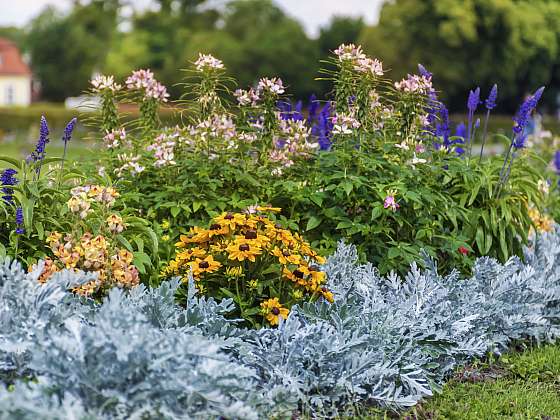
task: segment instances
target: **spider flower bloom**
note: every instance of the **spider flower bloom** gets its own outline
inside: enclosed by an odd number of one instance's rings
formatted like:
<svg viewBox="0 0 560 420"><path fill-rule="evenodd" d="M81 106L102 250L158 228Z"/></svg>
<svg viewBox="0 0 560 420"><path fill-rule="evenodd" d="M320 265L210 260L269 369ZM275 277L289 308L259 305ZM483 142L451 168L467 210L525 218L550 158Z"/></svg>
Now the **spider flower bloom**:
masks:
<svg viewBox="0 0 560 420"><path fill-rule="evenodd" d="M399 82L395 82L395 88L400 91L408 93L413 93L428 94L432 89L432 81L424 76L414 75L408 74L407 78L403 79Z"/></svg>
<svg viewBox="0 0 560 420"><path fill-rule="evenodd" d="M113 76L98 75L93 79L90 82L93 88L93 92L101 92L105 90L108 90L112 92L116 92L120 90L122 86L116 83Z"/></svg>
<svg viewBox="0 0 560 420"><path fill-rule="evenodd" d="M149 70L140 69L142 70L133 71L132 75L127 78L126 83L127 89L132 90L144 90L145 96L147 98L152 98L163 102L167 102L168 94L165 86L160 83L154 78L154 74Z"/></svg>
<svg viewBox="0 0 560 420"><path fill-rule="evenodd" d="M394 212L401 206L397 203L395 198L396 192L392 191L389 191L387 196L385 197L384 202L384 208L387 209L389 208Z"/></svg>
<svg viewBox="0 0 560 420"><path fill-rule="evenodd" d="M333 52L338 58L340 62L347 61L356 61L361 60L366 58L366 55L364 54L361 46L357 46L353 44L342 44Z"/></svg>
<svg viewBox="0 0 560 420"><path fill-rule="evenodd" d="M207 71L224 69L224 65L222 61L216 58L209 54L205 54L199 53L199 58L194 62L197 71Z"/></svg>
<svg viewBox="0 0 560 420"><path fill-rule="evenodd" d="M357 59L353 69L360 73L368 74L372 76L383 76L384 72L382 62L377 59L365 58Z"/></svg>
<svg viewBox="0 0 560 420"><path fill-rule="evenodd" d="M258 84L258 92L268 92L275 95L282 95L285 91L282 80L279 78L273 77L275 78L261 78Z"/></svg>

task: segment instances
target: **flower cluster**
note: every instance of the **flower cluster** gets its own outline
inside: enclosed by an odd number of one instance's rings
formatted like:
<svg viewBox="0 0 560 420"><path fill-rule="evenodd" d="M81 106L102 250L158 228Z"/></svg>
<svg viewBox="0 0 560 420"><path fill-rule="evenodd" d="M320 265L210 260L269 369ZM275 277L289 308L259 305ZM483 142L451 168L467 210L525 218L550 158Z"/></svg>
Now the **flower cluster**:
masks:
<svg viewBox="0 0 560 420"><path fill-rule="evenodd" d="M219 114L215 114L202 121L194 127L189 127L189 133L193 136L200 136L204 140L208 137L214 139L220 139L225 140L230 149L234 147L232 140L237 136L237 131L236 126L232 119L227 115Z"/></svg>
<svg viewBox="0 0 560 420"><path fill-rule="evenodd" d="M364 73L373 76L383 76L384 72L382 62L377 59L374 59L367 57L363 58L356 59L354 66L354 70L360 73Z"/></svg>
<svg viewBox="0 0 560 420"><path fill-rule="evenodd" d="M142 157L139 155L124 154L120 154L116 157L121 164L121 166L115 169L115 173L119 178L123 178L124 174L128 172L131 176L135 176L143 172L146 168L139 163Z"/></svg>
<svg viewBox="0 0 560 420"><path fill-rule="evenodd" d="M161 167L165 166L176 165L174 153L174 149L176 144L175 137L177 137L173 135L169 135L165 133L161 133L155 138L154 143L150 144L146 149L148 151L153 152L154 158L156 159L154 163L154 167Z"/></svg>
<svg viewBox="0 0 560 420"><path fill-rule="evenodd" d="M65 144L69 142L71 139L75 126L77 122L77 118L73 117L70 121L65 127L63 135L62 140Z"/></svg>
<svg viewBox="0 0 560 420"><path fill-rule="evenodd" d="M40 124L39 137L35 150L28 156L28 161L35 162L39 162L43 160L46 154L46 145L50 142L49 135L50 134L48 125L45 117L41 116Z"/></svg>
<svg viewBox="0 0 560 420"><path fill-rule="evenodd" d="M72 189L70 198L67 203L70 213L76 220L71 233L51 232L46 241L54 258L47 259L39 281L46 282L52 274L63 269L81 270L92 274L91 281L73 290L79 294L89 296L96 295L99 291L102 295L107 289L115 286L128 288L139 284L139 274L137 269L133 264L133 253L117 246L116 236L122 233L127 228L123 218L112 210L119 193L112 187L93 185L86 185ZM102 223L95 235L87 222L89 216L94 213L94 208L98 210L95 214L97 220L94 224ZM86 228L82 230L79 226L85 223ZM101 221L97 216L102 215Z"/></svg>
<svg viewBox="0 0 560 420"><path fill-rule="evenodd" d="M103 142L106 148L111 149L115 149L121 147L129 147L131 146L130 142L126 142L127 137L126 130L122 128L118 130L112 130L106 134L103 138Z"/></svg>
<svg viewBox="0 0 560 420"><path fill-rule="evenodd" d="M17 173L17 171L13 169L9 168L4 170L0 176L0 184L2 187L2 191L3 195L2 198L6 204L13 204L13 196L14 190L10 187L17 184L18 180L15 176Z"/></svg>
<svg viewBox="0 0 560 420"><path fill-rule="evenodd" d="M251 88L247 90L239 89L235 90L234 94L240 106L251 106L256 107L260 99L259 92Z"/></svg>
<svg viewBox="0 0 560 420"><path fill-rule="evenodd" d="M107 187L96 185L88 185L84 186L76 187L71 190L71 197L66 204L71 212L79 215L83 219L90 213L91 205L94 202L102 205L107 208L110 208L114 205L115 201L120 195L113 187Z"/></svg>
<svg viewBox="0 0 560 420"><path fill-rule="evenodd" d="M514 117L514 127L513 129L515 136L522 135L523 132L529 121L531 114L536 107L541 97L545 87L541 87L532 95L527 98L520 107L518 111Z"/></svg>
<svg viewBox="0 0 560 420"><path fill-rule="evenodd" d="M408 93L412 93L427 94L433 89L431 80L425 76L413 75L409 74L406 78L403 79L399 82L395 82L395 88L400 91Z"/></svg>
<svg viewBox="0 0 560 420"><path fill-rule="evenodd" d="M260 94L260 92L269 93L275 95L282 95L285 91L282 80L279 78L273 77L275 78L261 78L258 84L258 90Z"/></svg>
<svg viewBox="0 0 560 420"><path fill-rule="evenodd" d="M100 93L104 91L117 92L123 87L115 82L114 76L97 75L95 78L90 81L94 92Z"/></svg>
<svg viewBox="0 0 560 420"><path fill-rule="evenodd" d="M133 71L132 75L127 78L126 83L127 89L132 90L142 90L147 98L152 98L159 101L166 102L169 95L167 92L166 87L157 81L154 77L153 73L149 70L142 70Z"/></svg>
<svg viewBox="0 0 560 420"><path fill-rule="evenodd" d="M63 235L55 230L47 237L47 243L56 259L46 259L44 269L38 280L44 284L54 273L63 269L81 270L92 274L92 280L72 290L76 293L85 296L91 296L112 287L130 288L139 284L139 274L137 269L133 264L133 254L125 249L112 247L110 239L102 235L95 236L88 232L78 237L71 235Z"/></svg>
<svg viewBox="0 0 560 420"><path fill-rule="evenodd" d="M280 211L276 208L255 206L244 213L224 213L214 218L208 229L194 227L176 243L177 252L175 257L162 272L165 277L179 276L186 282L191 274L200 292L219 298L237 296L236 301L240 306L240 315L255 325L263 325L260 321L265 320L272 325L277 325L280 318L287 318L290 306L306 299L314 299L322 297L332 302L334 295L325 287L326 279L325 273L318 267L326 261L315 252L303 238L276 224L262 213Z"/></svg>
<svg viewBox="0 0 560 420"><path fill-rule="evenodd" d="M351 114L347 114L338 112L340 113L336 113L332 120L333 127L332 132L333 134L348 135L353 133L353 130L358 129L362 124Z"/></svg>
<svg viewBox="0 0 560 420"><path fill-rule="evenodd" d="M199 58L194 62L195 66L198 71L208 71L224 69L224 65L222 61L209 54L205 54L199 53Z"/></svg>
<svg viewBox="0 0 560 420"><path fill-rule="evenodd" d="M22 207L17 207L16 210L15 220L16 224L16 231L15 229L16 234L21 235L25 233L24 222L24 218L23 211Z"/></svg>
<svg viewBox="0 0 560 420"><path fill-rule="evenodd" d="M532 222L538 233L548 232L552 232L554 229L555 223L553 219L549 215L541 213L537 208L533 207L529 207L528 214ZM533 236L535 232L532 227L528 235Z"/></svg>
<svg viewBox="0 0 560 420"><path fill-rule="evenodd" d="M361 46L357 46L353 44L341 44L334 52L340 62L348 61L357 63L358 61L366 59L366 55L364 54Z"/></svg>
<svg viewBox="0 0 560 420"><path fill-rule="evenodd" d="M388 191L386 196L384 200L384 208L387 209L391 209L395 213L400 206L399 204L398 204L396 199L397 191L393 190L389 190L391 191Z"/></svg>

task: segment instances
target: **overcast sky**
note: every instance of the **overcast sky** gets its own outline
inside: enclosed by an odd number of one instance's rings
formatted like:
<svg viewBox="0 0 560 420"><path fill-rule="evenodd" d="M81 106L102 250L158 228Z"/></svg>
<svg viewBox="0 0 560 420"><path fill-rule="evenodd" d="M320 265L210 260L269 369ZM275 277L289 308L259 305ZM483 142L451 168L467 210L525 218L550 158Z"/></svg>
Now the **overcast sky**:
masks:
<svg viewBox="0 0 560 420"><path fill-rule="evenodd" d="M311 35L316 35L320 26L328 22L333 15L341 15L364 16L366 22L371 23L375 21L382 0L273 0L288 13L301 21ZM21 26L28 22L31 18L37 15L46 5L51 4L65 10L70 6L72 0L0 0L0 26L13 25ZM136 7L145 7L150 4L150 0L132 0Z"/></svg>

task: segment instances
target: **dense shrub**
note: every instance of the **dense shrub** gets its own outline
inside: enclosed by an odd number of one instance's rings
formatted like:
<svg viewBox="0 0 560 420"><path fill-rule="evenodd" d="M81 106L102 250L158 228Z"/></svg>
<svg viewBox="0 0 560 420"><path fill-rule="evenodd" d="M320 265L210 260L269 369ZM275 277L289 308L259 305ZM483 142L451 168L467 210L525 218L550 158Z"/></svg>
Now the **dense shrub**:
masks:
<svg viewBox="0 0 560 420"><path fill-rule="evenodd" d="M470 98L468 132L453 136L446 108L437 98L431 74L425 69L394 84L387 80L381 62L364 56L359 47L342 45L336 52L324 75L333 83L332 101L320 103L312 98L305 116L300 102L293 107L287 100L282 80L263 77L256 87L234 91L236 104L232 106L229 91L233 83L226 75L222 61L202 54L187 75L182 126L160 128L158 106L167 101L165 90L148 70L135 72L122 87L112 77L101 77L93 81L93 91L103 97L103 114L99 123L105 151L96 170L123 186L124 200L148 217L166 223L166 231L156 228L172 242L191 226L200 225L226 210L242 210L253 204L270 204L283 209L281 217L289 228L302 232L326 255L334 250L339 239L346 239L357 245L361 258L373 261L384 274L392 269L403 272L422 250L439 260L441 269L449 272L454 266L466 271L476 256L489 255L504 261L511 255L521 255L531 224L528 206L543 210L543 197L537 188L541 175L533 164L532 153L524 148L523 126L543 91L539 90L521 108L505 161L503 157L480 158L471 154L475 129L474 114L481 98ZM116 105L123 100L139 101L142 117L132 125L123 122ZM160 252L163 259L171 258L172 247L164 244Z"/></svg>

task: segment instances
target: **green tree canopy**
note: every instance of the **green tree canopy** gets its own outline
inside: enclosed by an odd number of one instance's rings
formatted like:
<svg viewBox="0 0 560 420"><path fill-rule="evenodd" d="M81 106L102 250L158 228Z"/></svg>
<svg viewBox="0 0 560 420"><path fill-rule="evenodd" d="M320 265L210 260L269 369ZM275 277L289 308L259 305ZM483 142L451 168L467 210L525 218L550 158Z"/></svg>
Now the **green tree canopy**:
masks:
<svg viewBox="0 0 560 420"><path fill-rule="evenodd" d="M396 0L383 4L378 25L363 30L360 40L366 51L382 59L386 66L393 70L393 77L403 76L408 72L415 72L417 63L422 63L433 72L437 87L442 89L454 110L463 110L467 91L478 84L486 91L496 82L500 86L501 111L513 111L522 95L544 84L549 85L556 81L560 41L560 2L551 0L425 0L421 2L414 0Z"/></svg>
<svg viewBox="0 0 560 420"><path fill-rule="evenodd" d="M54 8L46 8L32 23L27 42L35 75L40 79L42 87L42 94L45 99L56 101L62 101L68 96L80 94L87 86L88 82L94 71L102 66L106 55L108 45L116 29L116 23L119 4L117 0L93 0L85 5L77 3L71 13L66 16L61 16Z"/></svg>

